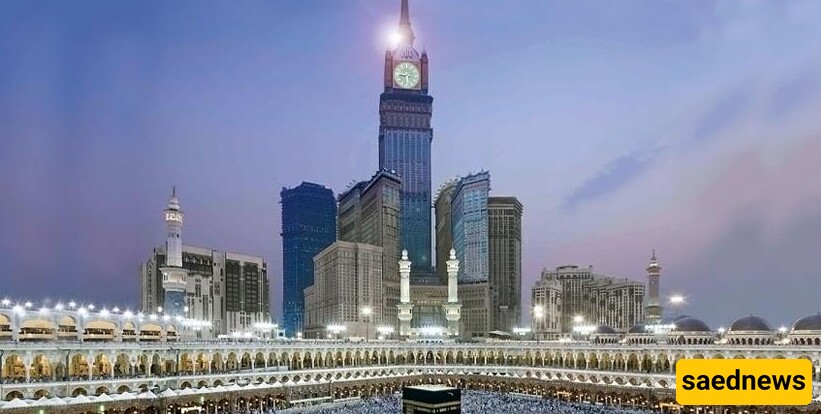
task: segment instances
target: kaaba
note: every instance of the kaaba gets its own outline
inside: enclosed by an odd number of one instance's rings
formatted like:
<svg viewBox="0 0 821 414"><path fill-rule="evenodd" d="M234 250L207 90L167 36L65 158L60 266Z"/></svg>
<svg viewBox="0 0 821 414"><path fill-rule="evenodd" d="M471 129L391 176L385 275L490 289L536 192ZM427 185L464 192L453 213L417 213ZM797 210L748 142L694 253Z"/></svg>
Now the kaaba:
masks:
<svg viewBox="0 0 821 414"><path fill-rule="evenodd" d="M461 414L461 389L439 385L419 385L417 386L409 386L403 388L403 414L424 413L453 414Z"/></svg>

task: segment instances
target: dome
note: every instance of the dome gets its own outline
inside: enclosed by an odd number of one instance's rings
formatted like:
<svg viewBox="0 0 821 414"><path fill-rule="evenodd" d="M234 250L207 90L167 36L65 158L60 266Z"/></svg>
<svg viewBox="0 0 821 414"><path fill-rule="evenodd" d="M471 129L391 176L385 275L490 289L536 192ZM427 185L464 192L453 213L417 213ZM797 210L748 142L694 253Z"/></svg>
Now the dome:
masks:
<svg viewBox="0 0 821 414"><path fill-rule="evenodd" d="M599 334L617 334L617 333L612 327L605 325L601 325L596 328L596 333Z"/></svg>
<svg viewBox="0 0 821 414"><path fill-rule="evenodd" d="M643 323L639 323L635 325L634 325L629 329L628 334L642 334L646 333L646 328L644 324Z"/></svg>
<svg viewBox="0 0 821 414"><path fill-rule="evenodd" d="M729 329L730 332L739 331L762 331L771 332L772 330L768 322L762 318L751 314L751 315L743 317L739 319L732 323Z"/></svg>
<svg viewBox="0 0 821 414"><path fill-rule="evenodd" d="M675 327L673 330L677 332L710 332L711 330L708 325L699 319L692 317L688 316L684 316L679 318L674 321Z"/></svg>
<svg viewBox="0 0 821 414"><path fill-rule="evenodd" d="M792 328L793 331L821 331L821 313L814 314L808 315L797 320L794 324Z"/></svg>

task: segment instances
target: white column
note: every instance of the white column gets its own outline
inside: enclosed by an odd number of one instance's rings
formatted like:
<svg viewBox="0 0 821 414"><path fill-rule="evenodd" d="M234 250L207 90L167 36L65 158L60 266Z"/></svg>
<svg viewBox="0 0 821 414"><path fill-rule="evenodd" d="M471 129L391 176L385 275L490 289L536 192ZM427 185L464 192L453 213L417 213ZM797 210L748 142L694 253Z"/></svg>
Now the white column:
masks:
<svg viewBox="0 0 821 414"><path fill-rule="evenodd" d="M410 300L410 273L411 263L408 259L408 255L407 250L402 250L402 258L399 262L400 284L400 304L397 305L398 309L398 318L400 322L399 336L410 336L410 323L412 319L412 311L413 305Z"/></svg>

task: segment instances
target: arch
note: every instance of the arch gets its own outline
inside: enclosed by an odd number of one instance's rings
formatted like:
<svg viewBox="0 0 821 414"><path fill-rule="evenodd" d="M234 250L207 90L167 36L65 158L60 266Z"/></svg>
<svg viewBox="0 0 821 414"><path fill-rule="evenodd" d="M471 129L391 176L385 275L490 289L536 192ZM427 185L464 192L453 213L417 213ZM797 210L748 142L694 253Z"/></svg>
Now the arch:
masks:
<svg viewBox="0 0 821 414"><path fill-rule="evenodd" d="M95 357L92 369L92 376L97 377L110 376L112 371L112 366L107 355L103 354L99 354Z"/></svg>
<svg viewBox="0 0 821 414"><path fill-rule="evenodd" d="M112 322L100 319L89 321L86 325L84 331L84 340L113 340L117 329L116 325Z"/></svg>
<svg viewBox="0 0 821 414"><path fill-rule="evenodd" d="M162 336L162 328L158 325L154 323L147 323L140 326L139 331L139 336L141 341L149 340L150 341L157 341L161 340Z"/></svg>
<svg viewBox="0 0 821 414"><path fill-rule="evenodd" d="M23 321L20 326L19 340L23 341L34 340L47 340L54 339L57 326L51 321L41 318L36 318Z"/></svg>
<svg viewBox="0 0 821 414"><path fill-rule="evenodd" d="M132 375L133 370L131 364L129 356L124 353L121 353L116 356L114 364L114 373L115 377L119 377L128 376Z"/></svg>
<svg viewBox="0 0 821 414"><path fill-rule="evenodd" d="M24 399L24 397L22 393L18 391L12 391L8 393L7 393L5 397L5 401L10 401L16 398L17 399Z"/></svg>
<svg viewBox="0 0 821 414"><path fill-rule="evenodd" d="M48 358L45 355L41 354L34 357L29 371L30 378L43 380L48 379L52 379L54 374L51 364Z"/></svg>
<svg viewBox="0 0 821 414"><path fill-rule="evenodd" d="M75 354L71 356L68 372L70 377L76 378L83 377L88 377L91 373L89 364L87 360L83 354Z"/></svg>

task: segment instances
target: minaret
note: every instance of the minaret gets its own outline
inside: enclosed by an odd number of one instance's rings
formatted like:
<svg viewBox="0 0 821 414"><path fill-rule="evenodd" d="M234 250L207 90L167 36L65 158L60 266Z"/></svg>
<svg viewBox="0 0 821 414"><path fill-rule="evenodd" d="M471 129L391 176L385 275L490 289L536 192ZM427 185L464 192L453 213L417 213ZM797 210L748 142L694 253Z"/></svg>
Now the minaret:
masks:
<svg viewBox="0 0 821 414"><path fill-rule="evenodd" d="M645 308L645 319L648 324L656 324L660 322L662 318L662 307L659 298L659 284L661 268L656 257L655 249L653 251L652 256L646 270L648 281L648 298L647 305Z"/></svg>
<svg viewBox="0 0 821 414"><path fill-rule="evenodd" d="M458 300L458 285L457 281L459 266L459 262L456 258L455 250L452 248L450 251L450 256L447 262L448 284L448 298L447 302L444 306L445 313L445 317L448 323L448 334L451 336L459 336L459 326L461 305Z"/></svg>
<svg viewBox="0 0 821 414"><path fill-rule="evenodd" d="M412 317L412 311L413 305L410 300L410 275L411 263L408 259L408 254L407 250L402 250L402 258L399 262L400 284L400 302L397 306L399 311L398 316L400 323L399 335L405 337L410 336L411 332L410 328L410 324Z"/></svg>
<svg viewBox="0 0 821 414"><path fill-rule="evenodd" d="M164 278L162 284L165 293L163 307L163 314L173 316L184 316L187 270L182 268L182 248L181 235L184 214L180 208L179 201L174 187L167 207L164 211L166 226L168 231L166 245L166 265L160 269Z"/></svg>

